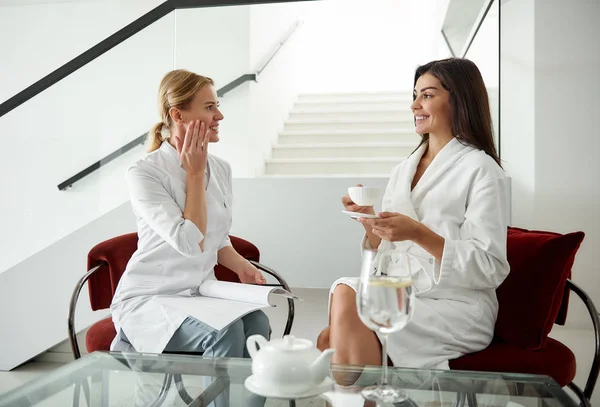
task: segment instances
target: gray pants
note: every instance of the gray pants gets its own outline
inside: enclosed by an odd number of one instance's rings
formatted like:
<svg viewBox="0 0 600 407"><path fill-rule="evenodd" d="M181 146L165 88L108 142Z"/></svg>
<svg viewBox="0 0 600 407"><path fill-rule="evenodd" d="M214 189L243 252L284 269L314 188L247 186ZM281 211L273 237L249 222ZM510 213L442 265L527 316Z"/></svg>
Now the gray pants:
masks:
<svg viewBox="0 0 600 407"><path fill-rule="evenodd" d="M233 323L221 331L217 331L202 322L192 318L187 317L170 340L165 349L168 352L195 352L202 353L208 357L221 357L250 358L246 346L246 340L250 335L259 334L269 339L270 333L270 327L268 318L264 312L260 311L255 311L245 316L239 320Z"/></svg>
<svg viewBox="0 0 600 407"><path fill-rule="evenodd" d="M169 352L203 353L204 357L250 358L246 345L246 339L252 335L259 334L269 339L271 332L268 318L263 311L254 311L220 331L214 329L200 321L189 317L184 320L167 345L164 351ZM140 376L136 387L135 406L146 406L156 397L158 384L155 380ZM243 395L237 395L234 399L246 406L264 406L264 398L251 393L241 385L234 385L236 389L232 389L236 394L241 392ZM217 407L229 407L230 391L226 390L217 397L211 405ZM205 387L211 384L214 378L208 377L202 379ZM128 342L127 337L123 334L123 339ZM168 401L163 407L169 405Z"/></svg>

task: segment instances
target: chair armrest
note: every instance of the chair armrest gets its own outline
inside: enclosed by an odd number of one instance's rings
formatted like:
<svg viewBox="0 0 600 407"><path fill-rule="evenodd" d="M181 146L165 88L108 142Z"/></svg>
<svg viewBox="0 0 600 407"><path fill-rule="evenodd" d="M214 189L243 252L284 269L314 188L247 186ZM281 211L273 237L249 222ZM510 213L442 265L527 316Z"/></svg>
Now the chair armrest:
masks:
<svg viewBox="0 0 600 407"><path fill-rule="evenodd" d="M276 271L258 262L251 260L248 261L252 264L259 269L269 274L275 278L285 290L291 292L291 290L284 278L279 275ZM290 334L292 327L295 315L295 305L293 300L288 298L288 316L286 324L284 331L284 336Z"/></svg>
<svg viewBox="0 0 600 407"><path fill-rule="evenodd" d="M79 359L81 355L79 347L77 340L75 329L75 313L78 300L81 291L83 287L88 280L104 263L101 263L91 269L78 281L72 294L69 307L68 320L68 335L71 346L72 352L75 359Z"/></svg>
<svg viewBox="0 0 600 407"><path fill-rule="evenodd" d="M595 338L595 350L591 369L583 391L584 396L589 400L590 400L599 375L600 367L600 320L598 312L594 304L591 299L584 290L570 280L569 278L566 282L566 286L581 298L589 313L592 320Z"/></svg>

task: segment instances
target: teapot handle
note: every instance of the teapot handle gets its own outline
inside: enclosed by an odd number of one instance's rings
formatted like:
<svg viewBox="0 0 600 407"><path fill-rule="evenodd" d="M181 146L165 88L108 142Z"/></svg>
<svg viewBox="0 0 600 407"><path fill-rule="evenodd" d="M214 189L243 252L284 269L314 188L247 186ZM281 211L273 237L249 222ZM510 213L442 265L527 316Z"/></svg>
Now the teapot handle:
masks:
<svg viewBox="0 0 600 407"><path fill-rule="evenodd" d="M247 349L249 353L251 358L254 358L258 351L257 352L256 344L260 345L261 350L264 346L266 346L268 342L262 335L253 335L249 337L248 336L246 343Z"/></svg>

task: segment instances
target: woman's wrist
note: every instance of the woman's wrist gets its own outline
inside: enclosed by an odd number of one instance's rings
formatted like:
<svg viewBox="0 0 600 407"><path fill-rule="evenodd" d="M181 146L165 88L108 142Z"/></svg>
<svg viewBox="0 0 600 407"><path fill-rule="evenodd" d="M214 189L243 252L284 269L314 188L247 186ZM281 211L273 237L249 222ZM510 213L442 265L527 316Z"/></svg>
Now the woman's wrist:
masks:
<svg viewBox="0 0 600 407"><path fill-rule="evenodd" d="M189 182L196 183L194 182L202 181L204 178L204 172L199 172L195 173L187 172L187 181Z"/></svg>
<svg viewBox="0 0 600 407"><path fill-rule="evenodd" d="M421 223L415 220L414 223L412 232L410 233L412 241L418 244L422 243L426 235L426 232L427 228Z"/></svg>
<svg viewBox="0 0 600 407"><path fill-rule="evenodd" d="M433 231L423 224L419 222L415 221L416 225L414 230L412 233L413 238L409 240L411 240L418 245L424 249L437 259L442 259L445 242L444 238Z"/></svg>

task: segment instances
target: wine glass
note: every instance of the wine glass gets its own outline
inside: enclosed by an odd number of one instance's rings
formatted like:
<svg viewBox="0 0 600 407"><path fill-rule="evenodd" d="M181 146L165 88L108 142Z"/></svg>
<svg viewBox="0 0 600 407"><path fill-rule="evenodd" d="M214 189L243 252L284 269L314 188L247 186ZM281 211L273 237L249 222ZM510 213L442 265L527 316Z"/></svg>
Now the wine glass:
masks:
<svg viewBox="0 0 600 407"><path fill-rule="evenodd" d="M388 380L387 349L387 343L388 335L404 328L412 316L415 296L414 292L409 253L393 250L364 250L361 273L357 294L357 304L358 314L362 322L370 329L378 333L382 346L382 375L380 384L363 389L362 394L365 399L383 403L398 403L407 399L406 392L389 384Z"/></svg>

